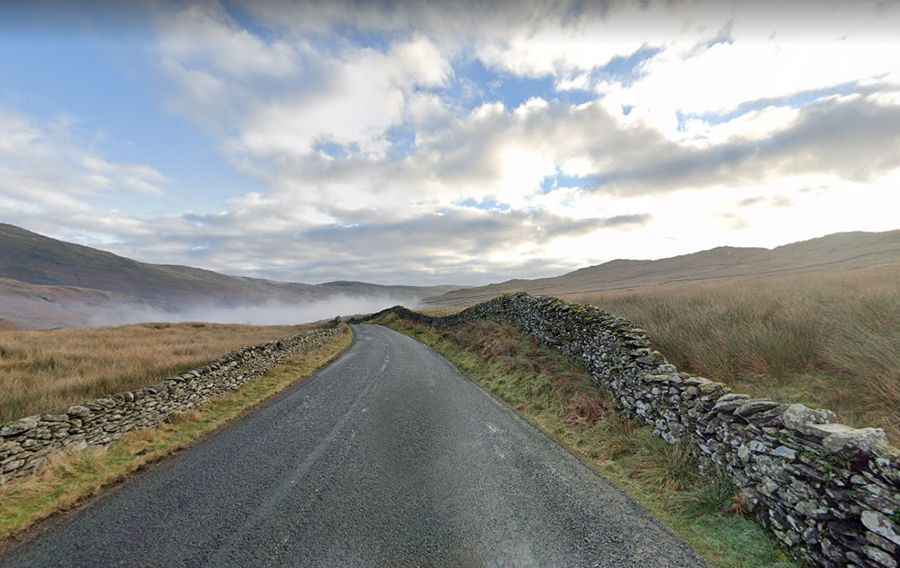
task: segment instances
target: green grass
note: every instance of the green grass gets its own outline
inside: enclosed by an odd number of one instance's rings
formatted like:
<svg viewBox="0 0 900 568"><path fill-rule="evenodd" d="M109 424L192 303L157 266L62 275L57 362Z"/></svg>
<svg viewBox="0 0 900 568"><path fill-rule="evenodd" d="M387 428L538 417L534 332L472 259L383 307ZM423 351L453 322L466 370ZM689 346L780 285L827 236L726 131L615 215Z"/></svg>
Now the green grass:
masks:
<svg viewBox="0 0 900 568"><path fill-rule="evenodd" d="M461 372L497 398L514 408L531 422L632 497L697 551L710 565L726 568L784 568L796 566L758 524L734 511L741 509L734 488L725 478L701 476L693 455L680 446L671 446L652 435L651 430L627 419L615 412L612 400L606 392L593 386L584 370L562 356L509 327L490 322L469 323L445 331L401 320L392 314L377 322L413 337L435 349L453 363Z"/></svg>
<svg viewBox="0 0 900 568"><path fill-rule="evenodd" d="M243 415L257 405L298 381L306 378L333 360L351 344L353 334L345 326L336 339L320 347L295 355L266 374L247 383L235 392L216 398L201 408L182 414L157 428L132 432L108 447L55 455L51 459L51 463L34 476L13 481L0 487L0 544L55 513L75 507L86 499L148 465L189 446L229 422Z"/></svg>

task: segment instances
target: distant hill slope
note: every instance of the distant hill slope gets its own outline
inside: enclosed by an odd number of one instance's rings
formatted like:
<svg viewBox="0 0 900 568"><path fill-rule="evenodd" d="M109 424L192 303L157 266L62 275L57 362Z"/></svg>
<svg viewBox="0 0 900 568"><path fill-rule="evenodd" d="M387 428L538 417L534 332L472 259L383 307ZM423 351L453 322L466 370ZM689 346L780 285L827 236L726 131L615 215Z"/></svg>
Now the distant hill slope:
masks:
<svg viewBox="0 0 900 568"><path fill-rule="evenodd" d="M0 322L6 322L6 325L0 324L0 330L10 327L33 328L47 328L66 327L82 325L88 321L90 314L113 309L118 306L133 306L142 305L139 300L115 293L85 288L37 285L25 283L15 280L0 278Z"/></svg>
<svg viewBox="0 0 900 568"><path fill-rule="evenodd" d="M434 306L460 306L481 302L501 294L517 291L525 291L536 294L564 296L674 284L703 280L737 278L822 270L837 270L900 263L900 230L877 233L855 232L833 234L819 238L786 245L774 249L756 248L720 247L695 253L657 260L615 260L599 265L587 267L556 277L527 280L519 279L485 286L453 291L426 299L424 303Z"/></svg>
<svg viewBox="0 0 900 568"><path fill-rule="evenodd" d="M355 281L333 281L316 285L317 288L323 288L333 292L338 292L350 295L407 295L418 297L423 297L442 294L451 291L460 289L459 286L443 285L425 287L404 285L384 285Z"/></svg>
<svg viewBox="0 0 900 568"><path fill-rule="evenodd" d="M10 225L0 225L0 276L29 284L79 287L123 294L167 306L174 306L197 299L225 303L262 301L274 297L286 299L311 298L329 295L311 285L278 283L264 280L228 276L211 271L184 266L147 264L100 250L50 238Z"/></svg>
<svg viewBox="0 0 900 568"><path fill-rule="evenodd" d="M348 296L355 297L390 298L395 302L416 303L422 298L443 293L456 288L452 286L417 287L413 286L389 286L358 282L332 282L319 285L230 276L212 271L185 266L144 263L104 251L51 238L8 224L0 224L0 280L0 317L31 327L43 321L43 326L66 325L71 313L83 314L93 306L111 306L119 302L175 311L190 305L241 306L274 303L307 303Z"/></svg>

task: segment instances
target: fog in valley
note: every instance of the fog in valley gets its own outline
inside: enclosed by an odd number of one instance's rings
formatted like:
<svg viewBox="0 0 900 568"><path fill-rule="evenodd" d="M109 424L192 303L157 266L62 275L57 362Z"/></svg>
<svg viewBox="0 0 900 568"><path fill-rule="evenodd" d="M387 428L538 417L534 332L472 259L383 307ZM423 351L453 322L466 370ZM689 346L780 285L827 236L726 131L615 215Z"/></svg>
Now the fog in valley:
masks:
<svg viewBox="0 0 900 568"><path fill-rule="evenodd" d="M375 312L384 308L400 304L413 308L418 305L418 299L410 296L362 296L338 295L327 299L302 302L272 302L231 306L208 304L195 304L168 309L147 304L109 300L90 304L76 301L39 301L17 298L13 301L4 301L0 311L0 319L5 318L23 328L42 329L62 327L99 327L151 322L199 322L262 325L289 325L307 323L342 316Z"/></svg>
<svg viewBox="0 0 900 568"><path fill-rule="evenodd" d="M400 304L414 307L418 302L411 302L409 298L381 297L337 296L326 300L292 303L272 302L255 305L223 306L219 305L195 305L172 311L154 308L149 306L124 304L105 306L89 315L86 323L90 326L107 326L149 322L199 322L262 325L289 325L305 323L342 316L369 313Z"/></svg>

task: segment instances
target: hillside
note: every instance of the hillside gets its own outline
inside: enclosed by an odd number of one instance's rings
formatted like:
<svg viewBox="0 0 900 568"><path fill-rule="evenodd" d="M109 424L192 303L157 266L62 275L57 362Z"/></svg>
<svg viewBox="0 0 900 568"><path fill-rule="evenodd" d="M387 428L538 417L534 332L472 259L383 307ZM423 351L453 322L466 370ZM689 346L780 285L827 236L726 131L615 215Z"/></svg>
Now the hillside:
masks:
<svg viewBox="0 0 900 568"><path fill-rule="evenodd" d="M116 306L136 306L142 303L137 300L120 294L98 290L75 287L34 285L0 277L0 321L5 321L9 327L29 329L67 327L81 325L88 321L88 314L115 309Z"/></svg>
<svg viewBox="0 0 900 568"><path fill-rule="evenodd" d="M527 280L519 279L484 286L452 291L442 295L426 299L424 303L434 306L462 306L484 301L501 294L518 291L566 297L617 290L628 290L654 286L669 286L689 282L740 278L811 272L823 270L830 271L896 264L900 264L900 230L878 233L853 232L833 234L819 238L786 245L772 249L758 248L720 247L685 255L656 260L615 260L599 265L587 267L556 277Z"/></svg>
<svg viewBox="0 0 900 568"><path fill-rule="evenodd" d="M147 264L100 250L50 238L10 225L0 225L0 277L11 279L30 284L77 287L117 293L150 301L159 305L174 307L193 299L202 298L224 303L262 301L268 297L313 298L321 294L314 286L302 284L285 284L247 278L231 277L211 271L184 266Z"/></svg>
<svg viewBox="0 0 900 568"><path fill-rule="evenodd" d="M325 289L333 293L341 293L351 295L380 295L407 296L421 298L446 293L460 288L457 286L443 285L423 287L404 285L384 285L355 281L335 281L318 284L314 287L321 289Z"/></svg>
<svg viewBox="0 0 900 568"><path fill-rule="evenodd" d="M423 297L440 294L455 288L450 286L421 287L380 285L361 282L332 282L319 285L232 276L188 266L149 264L96 249L51 238L8 224L0 224L0 318L24 327L52 327L85 324L99 311L105 312L103 322L113 322L108 312L121 311L122 307L158 310L165 314L199 306L225 308L278 304L293 305L327 302L336 298L383 298L390 302L416 303Z"/></svg>

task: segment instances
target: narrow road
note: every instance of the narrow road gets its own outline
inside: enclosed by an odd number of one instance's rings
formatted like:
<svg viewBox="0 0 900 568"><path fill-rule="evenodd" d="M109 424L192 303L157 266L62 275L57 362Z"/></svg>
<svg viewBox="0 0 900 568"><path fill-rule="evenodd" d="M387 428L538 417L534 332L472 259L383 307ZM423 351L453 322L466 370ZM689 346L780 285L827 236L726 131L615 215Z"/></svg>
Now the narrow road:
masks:
<svg viewBox="0 0 900 568"><path fill-rule="evenodd" d="M568 453L460 375L446 360L412 339L380 326L360 325L352 348L331 366L286 392L244 419L185 452L141 474L0 559L1 567L236 567L279 566L352 567L474 566L699 567L704 564L685 546L628 499Z"/></svg>

